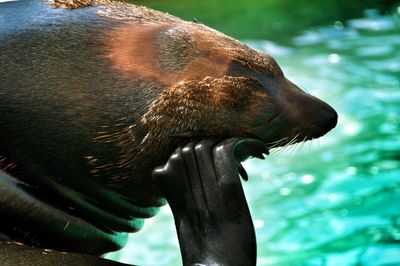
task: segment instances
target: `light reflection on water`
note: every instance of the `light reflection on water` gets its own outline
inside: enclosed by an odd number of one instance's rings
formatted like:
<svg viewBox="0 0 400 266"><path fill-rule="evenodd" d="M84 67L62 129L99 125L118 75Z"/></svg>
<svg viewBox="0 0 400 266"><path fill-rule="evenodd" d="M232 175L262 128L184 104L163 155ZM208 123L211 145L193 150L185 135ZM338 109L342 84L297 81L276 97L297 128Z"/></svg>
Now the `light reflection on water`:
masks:
<svg viewBox="0 0 400 266"><path fill-rule="evenodd" d="M314 95L330 103L339 113L338 127L321 139L295 146L283 151L276 151L264 161L252 160L245 163L250 179L245 188L255 225L258 244L258 265L400 265L400 91L400 30L391 16L380 16L374 11L368 11L365 18L351 20L347 23L337 22L331 26L315 28L296 38L292 47L282 47L268 41L247 41L249 45L273 55L282 67L289 79ZM127 247L118 253L110 254L110 258L140 265L180 265L180 255L171 214L166 206L157 217L148 221L142 231L133 235Z"/></svg>

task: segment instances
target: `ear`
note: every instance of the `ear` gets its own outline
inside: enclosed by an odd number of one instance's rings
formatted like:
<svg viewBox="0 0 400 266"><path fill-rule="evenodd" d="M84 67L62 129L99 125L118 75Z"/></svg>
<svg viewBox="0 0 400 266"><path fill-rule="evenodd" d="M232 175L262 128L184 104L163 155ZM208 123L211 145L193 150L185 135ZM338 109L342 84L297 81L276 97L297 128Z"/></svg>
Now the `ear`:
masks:
<svg viewBox="0 0 400 266"><path fill-rule="evenodd" d="M255 78L225 76L221 78L207 77L199 81L184 81L163 90L159 96L150 106L148 110L142 118L140 122L147 127L150 133L158 138L168 135L177 135L189 132L194 136L228 136L239 130L241 125L248 124L250 120L257 116L256 109L254 103L262 101L264 97L268 97L262 91L262 86Z"/></svg>

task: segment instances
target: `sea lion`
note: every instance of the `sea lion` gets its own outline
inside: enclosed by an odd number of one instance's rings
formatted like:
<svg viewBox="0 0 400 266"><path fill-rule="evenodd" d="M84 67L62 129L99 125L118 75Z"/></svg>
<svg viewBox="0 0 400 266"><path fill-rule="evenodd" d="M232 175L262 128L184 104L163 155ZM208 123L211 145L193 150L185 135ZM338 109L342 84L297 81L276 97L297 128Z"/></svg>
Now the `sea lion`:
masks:
<svg viewBox="0 0 400 266"><path fill-rule="evenodd" d="M329 105L308 94L286 79L282 71L274 59L202 24L184 21L173 16L139 6L102 0L56 0L52 2L35 0L0 3L0 160L2 196L1 230L8 238L33 246L97 255L120 248L126 243L126 232L134 232L142 228L144 218L152 217L166 201L151 176L152 169L166 162L177 146L184 146L189 140L198 141L205 138L216 137L220 138L239 137L257 138L263 142L283 145L320 137L336 126L337 114ZM17 198L14 202L10 200L10 195Z"/></svg>

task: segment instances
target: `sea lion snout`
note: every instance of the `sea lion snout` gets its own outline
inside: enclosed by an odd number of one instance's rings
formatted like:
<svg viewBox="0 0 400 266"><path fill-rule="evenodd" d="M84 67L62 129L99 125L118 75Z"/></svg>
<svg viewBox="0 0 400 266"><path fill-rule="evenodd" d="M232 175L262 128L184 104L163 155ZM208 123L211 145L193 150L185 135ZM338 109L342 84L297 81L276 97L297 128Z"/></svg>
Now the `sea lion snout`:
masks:
<svg viewBox="0 0 400 266"><path fill-rule="evenodd" d="M338 116L336 112L330 105L302 90L296 85L284 77L273 78L274 82L269 82L264 88L265 93L271 96L272 101L265 102L266 108L266 112L273 115L265 115L269 120L262 127L258 128L255 134L266 143L275 143L279 141L279 146L284 145L289 142L293 143L303 141L314 139L324 135L336 126Z"/></svg>
<svg viewBox="0 0 400 266"><path fill-rule="evenodd" d="M336 127L337 122L338 118L337 112L329 105L322 101L321 100L319 104L320 106L320 112L314 114L314 121L316 121L317 126L321 128L322 130L320 137L321 136L328 132L332 129Z"/></svg>
<svg viewBox="0 0 400 266"><path fill-rule="evenodd" d="M304 139L306 140L320 137L324 135L336 126L337 120L337 113L332 107L323 101L305 92L289 81L286 81L289 87L288 90L293 94L292 96L289 92L288 95L293 97L290 99L286 99L289 109L287 110L289 117L291 116L295 125L298 125L298 135L297 139Z"/></svg>

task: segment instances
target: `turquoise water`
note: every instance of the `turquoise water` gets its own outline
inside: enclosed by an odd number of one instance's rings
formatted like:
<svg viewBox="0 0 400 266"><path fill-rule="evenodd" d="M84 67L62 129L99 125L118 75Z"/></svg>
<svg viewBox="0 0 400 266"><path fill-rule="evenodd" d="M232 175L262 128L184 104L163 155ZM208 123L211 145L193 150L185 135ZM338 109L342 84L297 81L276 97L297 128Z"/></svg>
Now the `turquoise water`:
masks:
<svg viewBox="0 0 400 266"><path fill-rule="evenodd" d="M365 17L314 28L295 38L291 46L281 46L265 41L246 41L249 45L273 55L282 67L287 77L306 90L331 104L339 112L339 122L337 127L323 138L281 150L276 150L264 161L250 160L245 163L250 179L244 186L255 224L258 244L258 265L273 265L277 266L294 265L372 265L400 265L400 32L399 27L400 7L389 16L380 16L376 10L365 11ZM130 241L124 249L107 256L120 261L142 265L181 265L179 249L172 217L168 207L164 207L160 214L147 222L143 230L131 236Z"/></svg>

